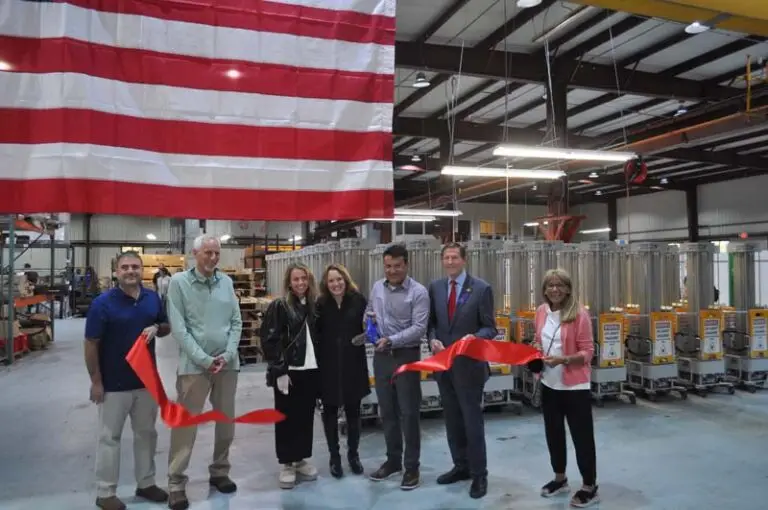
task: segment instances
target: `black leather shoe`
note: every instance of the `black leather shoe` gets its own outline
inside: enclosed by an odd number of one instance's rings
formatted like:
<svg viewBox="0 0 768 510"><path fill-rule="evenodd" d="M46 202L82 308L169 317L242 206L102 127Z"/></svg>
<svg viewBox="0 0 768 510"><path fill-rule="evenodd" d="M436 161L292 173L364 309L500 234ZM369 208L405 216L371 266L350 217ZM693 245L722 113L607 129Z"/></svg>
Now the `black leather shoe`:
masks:
<svg viewBox="0 0 768 510"><path fill-rule="evenodd" d="M227 476L221 476L219 477L211 477L209 480L209 485L215 488L219 493L229 494L233 493L237 491L237 485Z"/></svg>
<svg viewBox="0 0 768 510"><path fill-rule="evenodd" d="M487 476L480 476L476 477L473 477L469 493L471 498L475 499L479 499L483 497L487 494L487 488L488 484L487 480Z"/></svg>
<svg viewBox="0 0 768 510"><path fill-rule="evenodd" d="M452 484L462 481L470 479L470 475L468 471L464 469L454 466L451 470L441 475L437 479L437 483L441 485L445 485Z"/></svg>
<svg viewBox="0 0 768 510"><path fill-rule="evenodd" d="M343 477L343 470L340 456L332 456L329 463L330 469L330 473L333 477L338 479Z"/></svg>
<svg viewBox="0 0 768 510"><path fill-rule="evenodd" d="M349 455L348 460L350 468L353 474L357 475L361 475L365 472L362 464L358 455L354 455Z"/></svg>

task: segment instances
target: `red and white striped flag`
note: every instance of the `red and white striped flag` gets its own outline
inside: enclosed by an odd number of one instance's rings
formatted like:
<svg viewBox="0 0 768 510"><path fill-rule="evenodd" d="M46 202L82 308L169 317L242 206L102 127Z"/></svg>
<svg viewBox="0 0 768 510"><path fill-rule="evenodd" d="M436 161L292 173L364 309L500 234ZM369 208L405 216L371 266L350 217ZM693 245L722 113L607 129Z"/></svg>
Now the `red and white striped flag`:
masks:
<svg viewBox="0 0 768 510"><path fill-rule="evenodd" d="M393 205L392 128L394 77L395 0L1 0L0 5L0 212L67 212L249 220L318 220L392 216Z"/></svg>

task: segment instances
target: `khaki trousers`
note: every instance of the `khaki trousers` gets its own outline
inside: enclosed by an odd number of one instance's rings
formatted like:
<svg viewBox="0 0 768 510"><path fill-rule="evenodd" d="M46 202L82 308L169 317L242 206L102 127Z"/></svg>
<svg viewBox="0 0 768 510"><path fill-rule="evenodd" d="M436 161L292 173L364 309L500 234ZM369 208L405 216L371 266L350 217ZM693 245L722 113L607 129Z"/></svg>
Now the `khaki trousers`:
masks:
<svg viewBox="0 0 768 510"><path fill-rule="evenodd" d="M177 375L177 401L193 414L198 414L202 411L206 398L209 398L212 407L230 417L235 417L235 397L238 375L238 371L228 370L213 374L206 374ZM175 428L171 430L171 442L169 456L169 490L173 492L185 490L188 478L185 474L189 464L197 432L197 426ZM213 459L209 467L210 477L228 476L230 471L229 450L234 438L234 423L216 423L214 444Z"/></svg>
<svg viewBox="0 0 768 510"><path fill-rule="evenodd" d="M134 473L138 488L144 488L155 485L155 464L154 457L156 452L157 436L155 425L159 407L145 389L131 391L117 392L106 392L103 401L99 406L99 437L97 450L96 471L98 497L103 498L115 495L119 479L121 437L126 419L130 415L133 433L134 465Z"/></svg>

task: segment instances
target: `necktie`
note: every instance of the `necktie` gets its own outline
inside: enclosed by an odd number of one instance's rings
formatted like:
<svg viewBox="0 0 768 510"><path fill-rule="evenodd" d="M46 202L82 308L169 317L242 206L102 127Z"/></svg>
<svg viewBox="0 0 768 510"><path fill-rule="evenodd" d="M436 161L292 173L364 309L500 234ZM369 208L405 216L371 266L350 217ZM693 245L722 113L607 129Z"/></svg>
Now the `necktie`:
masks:
<svg viewBox="0 0 768 510"><path fill-rule="evenodd" d="M448 316L450 322L451 320L452 322L456 307L456 281L452 279L450 283L451 287L449 295L448 302Z"/></svg>

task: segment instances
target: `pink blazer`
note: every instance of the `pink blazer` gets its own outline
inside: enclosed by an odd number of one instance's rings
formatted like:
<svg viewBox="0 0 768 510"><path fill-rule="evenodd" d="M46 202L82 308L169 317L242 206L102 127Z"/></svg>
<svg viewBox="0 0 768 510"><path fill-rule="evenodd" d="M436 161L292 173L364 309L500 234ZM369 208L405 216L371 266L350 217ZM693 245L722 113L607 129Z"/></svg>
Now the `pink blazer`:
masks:
<svg viewBox="0 0 768 510"><path fill-rule="evenodd" d="M591 381L591 363L594 353L593 329L590 317L586 310L582 308L573 322L562 324L560 331L563 355L567 356L580 355L584 360L584 364L580 366L574 365L563 366L563 385L572 386ZM542 343L541 334L546 322L548 307L546 303L537 308L535 316L535 340L537 348L542 349Z"/></svg>

